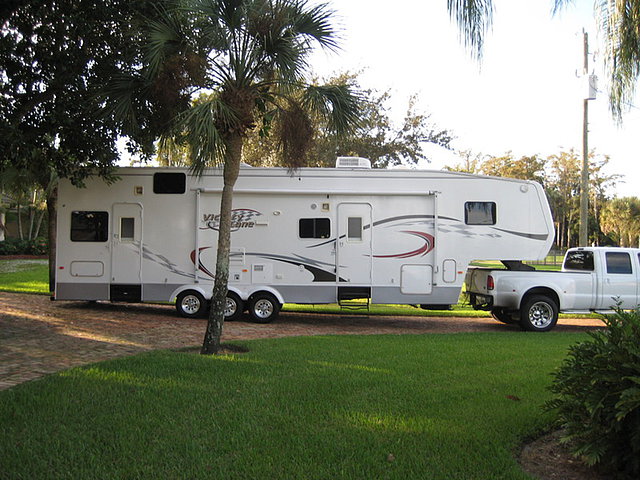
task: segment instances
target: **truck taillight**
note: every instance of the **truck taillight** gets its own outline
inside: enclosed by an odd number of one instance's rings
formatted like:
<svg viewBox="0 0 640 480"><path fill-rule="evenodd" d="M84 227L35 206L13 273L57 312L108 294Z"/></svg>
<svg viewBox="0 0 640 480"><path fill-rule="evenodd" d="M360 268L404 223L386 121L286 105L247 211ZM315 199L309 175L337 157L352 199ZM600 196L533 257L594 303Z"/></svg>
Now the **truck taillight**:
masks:
<svg viewBox="0 0 640 480"><path fill-rule="evenodd" d="M494 280L492 276L490 275L488 275L487 280L487 290L493 290L495 287Z"/></svg>

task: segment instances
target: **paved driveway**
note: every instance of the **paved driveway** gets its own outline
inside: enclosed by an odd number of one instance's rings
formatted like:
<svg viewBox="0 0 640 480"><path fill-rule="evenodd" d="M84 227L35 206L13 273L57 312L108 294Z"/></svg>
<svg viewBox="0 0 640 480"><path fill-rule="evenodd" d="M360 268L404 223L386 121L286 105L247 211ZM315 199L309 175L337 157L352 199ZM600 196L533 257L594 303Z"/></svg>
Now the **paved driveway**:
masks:
<svg viewBox="0 0 640 480"><path fill-rule="evenodd" d="M184 319L178 316L173 306L76 302L51 302L47 296L6 293L0 292L0 390L63 369L149 350L179 348L200 345L204 334L206 319ZM414 334L477 331L520 331L517 326L500 324L488 318L390 317L356 315L344 315L295 314L284 312L271 324L262 325L250 322L248 318L225 323L223 341L308 335L353 334ZM602 326L599 320L582 319L578 320L560 320L556 330L579 331Z"/></svg>

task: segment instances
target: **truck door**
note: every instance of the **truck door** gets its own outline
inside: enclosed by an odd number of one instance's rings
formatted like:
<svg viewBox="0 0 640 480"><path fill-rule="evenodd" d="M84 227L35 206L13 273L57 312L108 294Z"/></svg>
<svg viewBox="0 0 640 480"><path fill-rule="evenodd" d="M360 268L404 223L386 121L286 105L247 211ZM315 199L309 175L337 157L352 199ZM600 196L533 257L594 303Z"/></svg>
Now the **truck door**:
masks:
<svg viewBox="0 0 640 480"><path fill-rule="evenodd" d="M343 285L371 286L372 272L372 239L371 235L372 209L370 203L353 203L347 202L338 204L337 214L338 220L338 226L336 248L336 270L339 282L347 282Z"/></svg>
<svg viewBox="0 0 640 480"><path fill-rule="evenodd" d="M142 205L132 203L117 203L113 205L112 226L112 236L111 243L112 247L111 264L111 300L141 301L141 290L142 277L141 273L142 261ZM127 287L127 285L134 285L137 287Z"/></svg>
<svg viewBox="0 0 640 480"><path fill-rule="evenodd" d="M604 262L602 278L602 284L599 309L609 309L615 306L619 301L622 308L630 309L637 307L637 282L636 280L638 272L635 272L629 252L620 252L608 251L604 253L603 263Z"/></svg>

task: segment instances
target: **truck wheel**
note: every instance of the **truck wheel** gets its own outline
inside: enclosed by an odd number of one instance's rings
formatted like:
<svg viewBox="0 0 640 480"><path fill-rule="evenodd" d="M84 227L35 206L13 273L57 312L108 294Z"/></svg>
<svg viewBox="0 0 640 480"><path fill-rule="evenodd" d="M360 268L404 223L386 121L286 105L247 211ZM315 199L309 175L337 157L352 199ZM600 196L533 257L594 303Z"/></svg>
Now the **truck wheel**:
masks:
<svg viewBox="0 0 640 480"><path fill-rule="evenodd" d="M512 324L517 322L513 315L502 308L493 308L490 313L494 319L503 323L508 324Z"/></svg>
<svg viewBox="0 0 640 480"><path fill-rule="evenodd" d="M249 313L254 320L259 323L269 323L277 316L280 310L281 306L276 298L271 294L267 292L259 292L252 296L249 302Z"/></svg>
<svg viewBox="0 0 640 480"><path fill-rule="evenodd" d="M555 301L548 297L543 295L531 295L525 299L520 311L520 327L527 331L544 332L551 330L556 325L558 318L558 306Z"/></svg>
<svg viewBox="0 0 640 480"><path fill-rule="evenodd" d="M176 299L176 307L177 311L181 316L189 318L195 318L204 314L207 309L207 303L201 294L195 291L184 291L179 294Z"/></svg>
<svg viewBox="0 0 640 480"><path fill-rule="evenodd" d="M235 293L231 291L227 293L224 314L225 321L231 321L235 320L241 316L244 308L243 303L239 296Z"/></svg>

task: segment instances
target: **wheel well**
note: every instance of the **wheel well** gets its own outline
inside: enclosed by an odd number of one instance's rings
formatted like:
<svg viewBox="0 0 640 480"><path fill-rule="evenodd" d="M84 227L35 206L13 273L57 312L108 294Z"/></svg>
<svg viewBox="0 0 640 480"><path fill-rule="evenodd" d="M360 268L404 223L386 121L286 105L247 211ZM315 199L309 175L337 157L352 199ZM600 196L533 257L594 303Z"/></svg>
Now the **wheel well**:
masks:
<svg viewBox="0 0 640 480"><path fill-rule="evenodd" d="M520 307L522 308L522 306L529 297L533 295L542 295L548 297L553 300L556 304L559 310L560 308L560 300L558 295L553 289L546 287L534 287L526 292L523 296L520 303Z"/></svg>
<svg viewBox="0 0 640 480"><path fill-rule="evenodd" d="M249 295L247 301L251 301L254 296L261 294L268 294L274 297L281 305L284 304L284 300L282 296L276 291L269 288L262 288L264 289L254 291Z"/></svg>

